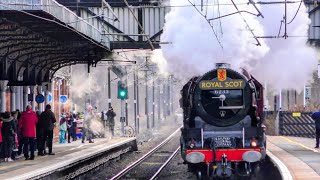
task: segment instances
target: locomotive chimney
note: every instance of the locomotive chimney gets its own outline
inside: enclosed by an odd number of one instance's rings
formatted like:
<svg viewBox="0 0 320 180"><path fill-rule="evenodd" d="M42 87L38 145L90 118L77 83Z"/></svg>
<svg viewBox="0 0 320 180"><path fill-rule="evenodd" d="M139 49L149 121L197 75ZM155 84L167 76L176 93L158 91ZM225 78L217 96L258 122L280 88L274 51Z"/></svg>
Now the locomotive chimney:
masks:
<svg viewBox="0 0 320 180"><path fill-rule="evenodd" d="M216 69L223 68L230 68L230 64L226 63L216 63Z"/></svg>

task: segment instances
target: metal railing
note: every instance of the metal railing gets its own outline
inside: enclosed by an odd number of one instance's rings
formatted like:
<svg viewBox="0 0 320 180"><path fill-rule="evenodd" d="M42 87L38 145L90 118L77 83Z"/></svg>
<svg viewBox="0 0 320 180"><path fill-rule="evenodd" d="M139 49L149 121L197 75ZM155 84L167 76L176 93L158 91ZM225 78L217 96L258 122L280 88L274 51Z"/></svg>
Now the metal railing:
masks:
<svg viewBox="0 0 320 180"><path fill-rule="evenodd" d="M102 35L98 28L91 24L87 21L76 14L72 11L54 0L1 0L0 6L0 10L11 10L24 11L41 10L53 16L57 19L62 22L67 26L90 38L100 44L106 47L110 48L110 42L107 36Z"/></svg>

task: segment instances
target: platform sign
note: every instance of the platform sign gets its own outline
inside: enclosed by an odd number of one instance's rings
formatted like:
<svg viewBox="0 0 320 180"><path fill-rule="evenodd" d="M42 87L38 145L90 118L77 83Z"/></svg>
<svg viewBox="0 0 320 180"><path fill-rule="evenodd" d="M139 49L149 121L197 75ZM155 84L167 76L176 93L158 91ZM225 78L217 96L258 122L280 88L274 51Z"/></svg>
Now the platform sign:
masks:
<svg viewBox="0 0 320 180"><path fill-rule="evenodd" d="M134 137L135 133L133 128L130 126L125 126L124 129L124 136L127 137Z"/></svg>
<svg viewBox="0 0 320 180"><path fill-rule="evenodd" d="M311 97L311 87L309 86L305 86L305 95L306 99L310 99Z"/></svg>
<svg viewBox="0 0 320 180"><path fill-rule="evenodd" d="M48 98L47 96L48 100L48 103L51 103L52 101L52 93L48 93Z"/></svg>
<svg viewBox="0 0 320 180"><path fill-rule="evenodd" d="M42 90L45 91L51 91L52 85L52 83L50 82L43 82L42 85Z"/></svg>
<svg viewBox="0 0 320 180"><path fill-rule="evenodd" d="M299 112L293 112L292 115L294 117L301 117L301 113Z"/></svg>
<svg viewBox="0 0 320 180"><path fill-rule="evenodd" d="M38 103L43 103L45 99L45 98L42 94L38 94L35 98L35 101Z"/></svg>
<svg viewBox="0 0 320 180"><path fill-rule="evenodd" d="M68 99L67 95L60 95L60 98L59 99L60 103L65 104L67 103Z"/></svg>

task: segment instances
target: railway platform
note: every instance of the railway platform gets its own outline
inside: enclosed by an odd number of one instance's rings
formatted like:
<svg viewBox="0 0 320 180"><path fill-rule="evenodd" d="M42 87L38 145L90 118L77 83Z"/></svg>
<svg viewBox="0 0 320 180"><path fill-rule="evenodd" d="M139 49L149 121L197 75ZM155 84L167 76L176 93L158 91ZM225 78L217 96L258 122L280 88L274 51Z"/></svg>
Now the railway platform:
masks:
<svg viewBox="0 0 320 180"><path fill-rule="evenodd" d="M279 168L282 175L283 179L290 180L290 179L299 180L320 180L320 149L314 149L315 143L315 139L307 138L294 137L282 136L267 136L267 149L270 157L272 155L271 159L278 159L278 162L274 162Z"/></svg>
<svg viewBox="0 0 320 180"><path fill-rule="evenodd" d="M36 156L34 160L24 160L23 157L13 162L4 162L0 163L0 179L8 179L12 180L25 179L35 179L39 178L54 179L70 179L90 170L96 167L129 151L137 149L136 138L124 138L116 137L112 139L99 138L94 140L95 143L86 143L82 144L80 139L69 144L54 144L53 149L56 155Z"/></svg>

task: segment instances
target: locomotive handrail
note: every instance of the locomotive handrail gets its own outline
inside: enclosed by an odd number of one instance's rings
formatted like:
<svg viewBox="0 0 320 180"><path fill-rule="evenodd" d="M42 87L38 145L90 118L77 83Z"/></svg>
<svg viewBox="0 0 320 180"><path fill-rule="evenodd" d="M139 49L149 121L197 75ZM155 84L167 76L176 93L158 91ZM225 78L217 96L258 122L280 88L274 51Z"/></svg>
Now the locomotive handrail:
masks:
<svg viewBox="0 0 320 180"><path fill-rule="evenodd" d="M245 107L244 105L240 106L224 106L223 104L224 100L225 102L226 96L222 94L218 97L210 97L213 99L220 99L222 104L221 105L220 107L219 105L219 109L244 109ZM213 102L213 101L207 104L205 105L207 105Z"/></svg>
<svg viewBox="0 0 320 180"><path fill-rule="evenodd" d="M219 109L243 109L246 107L242 106L220 106Z"/></svg>

